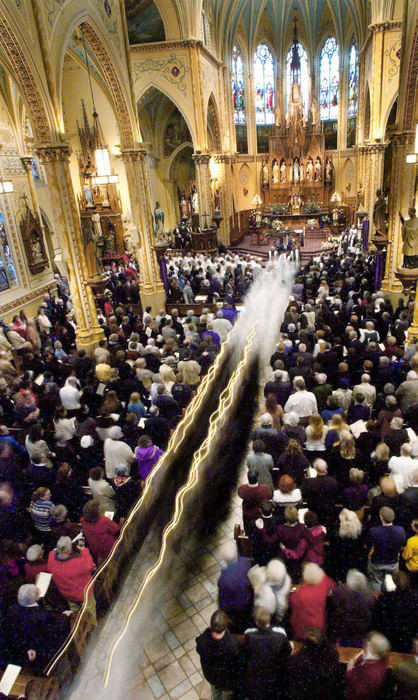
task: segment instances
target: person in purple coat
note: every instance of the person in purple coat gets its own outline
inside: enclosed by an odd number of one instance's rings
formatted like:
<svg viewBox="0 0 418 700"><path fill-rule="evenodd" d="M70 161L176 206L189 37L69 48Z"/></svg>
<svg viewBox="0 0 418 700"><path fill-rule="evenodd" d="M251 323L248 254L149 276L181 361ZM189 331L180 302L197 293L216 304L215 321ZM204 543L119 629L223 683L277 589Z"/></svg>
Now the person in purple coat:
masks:
<svg viewBox="0 0 418 700"><path fill-rule="evenodd" d="M136 448L135 455L137 460L139 476L142 481L144 481L150 473L158 461L163 452L160 448L153 444L149 436L143 434L138 441L138 447Z"/></svg>

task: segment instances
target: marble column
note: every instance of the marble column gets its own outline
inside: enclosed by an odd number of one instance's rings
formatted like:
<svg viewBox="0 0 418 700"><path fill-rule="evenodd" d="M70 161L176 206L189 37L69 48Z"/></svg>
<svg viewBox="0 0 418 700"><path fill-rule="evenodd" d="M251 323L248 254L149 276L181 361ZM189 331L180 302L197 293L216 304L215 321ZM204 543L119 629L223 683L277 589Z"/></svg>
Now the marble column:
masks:
<svg viewBox="0 0 418 700"><path fill-rule="evenodd" d="M221 202L221 212L224 218L220 225L218 238L220 242L227 246L230 244L230 232L231 230L230 221L233 214L233 192L232 165L234 157L228 154L219 154L214 156L214 160L218 165L220 172L218 179L218 187L220 192Z"/></svg>
<svg viewBox="0 0 418 700"><path fill-rule="evenodd" d="M399 212L408 219L408 210L412 205L414 195L415 167L406 163L406 155L413 150L415 133L409 131L395 133L393 137L393 147L391 180L389 200L388 245L386 260L385 278L382 282L382 290L399 295L402 291L402 285L395 275L396 268L402 264L402 229Z"/></svg>
<svg viewBox="0 0 418 700"><path fill-rule="evenodd" d="M62 250L62 257L68 271L69 286L77 324L76 338L77 346L91 351L104 336L103 329L99 326L92 289L86 284L88 275L79 214L72 184L69 163L72 147L66 142L36 144L34 150L45 170L50 194L52 207Z"/></svg>
<svg viewBox="0 0 418 700"><path fill-rule="evenodd" d="M200 227L203 228L210 224L212 219L212 208L211 185L211 177L209 164L211 156L209 153L202 153L198 154L194 154L193 159L195 163L199 202L199 215ZM204 217L206 213L208 217Z"/></svg>
<svg viewBox="0 0 418 700"><path fill-rule="evenodd" d="M165 292L163 283L160 277L158 263L154 247L154 239L150 182L146 150L137 145L122 149L122 159L125 165L132 213L132 220L137 230L136 251L140 269L140 295L143 308L150 305L155 314L165 305Z"/></svg>

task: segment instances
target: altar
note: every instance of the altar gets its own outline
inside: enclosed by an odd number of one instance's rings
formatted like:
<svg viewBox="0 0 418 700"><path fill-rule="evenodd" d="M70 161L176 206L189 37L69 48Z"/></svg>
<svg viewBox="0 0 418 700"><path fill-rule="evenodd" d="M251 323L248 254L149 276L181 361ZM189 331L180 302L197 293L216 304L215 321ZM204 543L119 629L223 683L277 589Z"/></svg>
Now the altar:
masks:
<svg viewBox="0 0 418 700"><path fill-rule="evenodd" d="M286 116L277 107L275 125L271 127L269 137L269 152L261 167L261 192L264 205L288 205L292 215L309 213L315 207L325 213L329 211L330 200L334 190L335 178L335 171L331 155L325 152L325 138L319 116L319 110L316 98L312 98L309 114L305 113L300 85L301 81L301 72L296 23L295 24L292 50L290 90L289 101Z"/></svg>

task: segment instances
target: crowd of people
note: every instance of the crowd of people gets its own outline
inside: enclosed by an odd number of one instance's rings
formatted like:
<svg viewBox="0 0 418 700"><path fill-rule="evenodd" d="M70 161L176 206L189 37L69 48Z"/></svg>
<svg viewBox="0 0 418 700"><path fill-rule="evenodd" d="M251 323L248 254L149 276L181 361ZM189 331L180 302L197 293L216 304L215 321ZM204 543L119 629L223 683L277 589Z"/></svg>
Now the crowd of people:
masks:
<svg viewBox="0 0 418 700"><path fill-rule="evenodd" d="M220 310L215 316L207 309L197 317L192 310L182 319L176 309L153 316L149 307L136 314L138 272L134 264L128 261L111 273L98 319L105 334L92 356L76 346L76 326L67 282L57 276L55 289L46 294L35 319L28 319L23 310L9 323L0 323L0 616L0 664L3 669L8 662L19 664L34 674L40 673L68 635L73 614L79 610L95 569L106 560L133 505L139 500L145 481L160 458L203 377L215 359L220 343L233 325ZM52 574L51 585L41 599L37 583L42 572ZM91 589L87 608L96 622L95 598Z"/></svg>
<svg viewBox="0 0 418 700"><path fill-rule="evenodd" d="M337 256L332 250L309 262L296 278L267 377L247 459L247 479L238 489L245 535L225 545L222 552L222 570L218 581L219 605L208 627L196 640L204 674L211 685L213 699L243 698L250 700L337 698L364 699L417 697L418 689L418 400L418 349L415 338L407 340L407 330L412 321L413 299L400 301L395 309L383 293L374 289L374 261L372 257ZM346 668L341 667L337 647L359 648ZM388 670L389 650L416 655Z"/></svg>
<svg viewBox="0 0 418 700"><path fill-rule="evenodd" d="M328 690L336 698L406 697L417 688L416 660L387 671L389 651L417 652L418 568L418 357L416 339L407 340L414 300L393 306L383 293L373 289L374 258L339 256L331 251L308 263L296 278L263 390L263 400L251 438L247 480L238 489L248 550L244 554L231 542L225 548L219 582L219 606L208 629L196 640L204 674L212 686L213 698L285 699L318 697ZM183 318L175 308L152 315L150 307L137 314L138 272L132 261L112 271L98 318L105 335L92 356L76 346L76 325L66 281L57 277L55 290L46 295L35 320L22 313L0 327L0 615L0 663L14 662L39 673L64 640L96 567L106 560L134 503L140 496L144 483L168 445L169 439L237 317L236 304L263 269L259 260L227 253L219 256L189 255L166 258L170 299L191 304L199 293L210 303L219 299L218 310L187 311ZM360 648L342 678L336 645ZM46 595L41 600L36 578L45 571L53 576ZM96 620L93 591L87 608ZM290 641L298 645L292 656Z"/></svg>

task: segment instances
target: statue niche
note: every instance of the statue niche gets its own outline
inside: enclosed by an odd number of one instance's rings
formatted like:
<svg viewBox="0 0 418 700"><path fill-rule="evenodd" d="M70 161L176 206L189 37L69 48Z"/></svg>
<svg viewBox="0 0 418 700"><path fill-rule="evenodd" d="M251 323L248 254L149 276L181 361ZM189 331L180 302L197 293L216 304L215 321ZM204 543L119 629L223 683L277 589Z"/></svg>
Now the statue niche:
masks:
<svg viewBox="0 0 418 700"><path fill-rule="evenodd" d="M35 216L28 205L26 195L23 195L25 206L25 212L20 224L20 229L29 268L30 272L34 275L38 274L44 270L48 265L48 258L46 252L42 227L38 217Z"/></svg>

